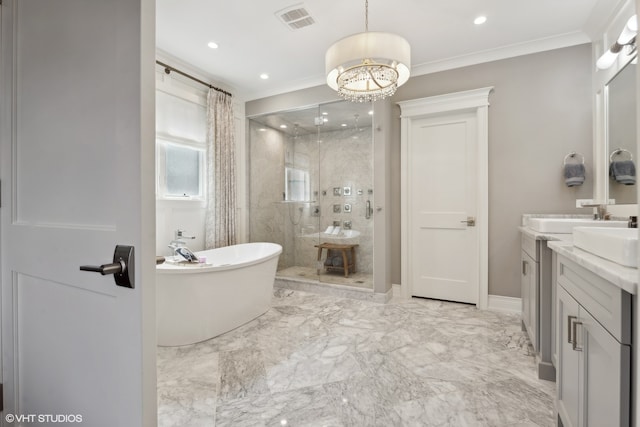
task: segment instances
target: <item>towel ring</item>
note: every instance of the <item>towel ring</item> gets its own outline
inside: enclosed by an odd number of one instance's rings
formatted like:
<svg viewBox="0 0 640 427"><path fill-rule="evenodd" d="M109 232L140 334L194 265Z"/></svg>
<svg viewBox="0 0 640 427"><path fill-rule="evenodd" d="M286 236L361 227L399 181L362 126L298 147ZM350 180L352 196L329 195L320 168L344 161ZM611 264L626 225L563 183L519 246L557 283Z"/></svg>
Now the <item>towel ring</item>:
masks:
<svg viewBox="0 0 640 427"><path fill-rule="evenodd" d="M629 155L629 160L633 160L633 157L631 152L625 149L619 148L618 148L612 152L610 156L610 162L613 162L613 158L618 155L625 153Z"/></svg>
<svg viewBox="0 0 640 427"><path fill-rule="evenodd" d="M576 159L576 156L579 156L581 159L580 163L584 164L584 156L581 154L574 151L566 155L564 158L563 164L566 165L569 159Z"/></svg>

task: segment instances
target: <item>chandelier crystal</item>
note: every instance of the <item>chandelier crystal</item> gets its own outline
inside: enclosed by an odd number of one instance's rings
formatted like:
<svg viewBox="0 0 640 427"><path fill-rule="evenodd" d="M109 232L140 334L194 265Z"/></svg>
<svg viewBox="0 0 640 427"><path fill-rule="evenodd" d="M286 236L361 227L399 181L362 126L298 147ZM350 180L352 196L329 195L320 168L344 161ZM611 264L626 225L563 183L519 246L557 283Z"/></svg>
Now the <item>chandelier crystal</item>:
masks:
<svg viewBox="0 0 640 427"><path fill-rule="evenodd" d="M397 88L406 82L410 75L410 46L404 38L391 33L368 31L368 0L365 0L365 32L356 34L345 38L333 44L327 51L325 60L327 75L327 84L345 99L354 102L368 102L383 99L394 94Z"/></svg>

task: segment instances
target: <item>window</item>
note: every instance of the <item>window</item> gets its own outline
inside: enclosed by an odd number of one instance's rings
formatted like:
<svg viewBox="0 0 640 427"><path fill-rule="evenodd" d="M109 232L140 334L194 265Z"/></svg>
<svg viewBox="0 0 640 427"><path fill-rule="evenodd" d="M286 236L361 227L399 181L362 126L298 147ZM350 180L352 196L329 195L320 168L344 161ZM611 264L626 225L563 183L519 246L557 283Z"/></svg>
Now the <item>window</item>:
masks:
<svg viewBox="0 0 640 427"><path fill-rule="evenodd" d="M206 165L205 161L206 141L206 92L200 88L196 88L168 77L161 76L157 79L156 102L156 140L157 198L161 199L198 200L204 200L206 192Z"/></svg>
<svg viewBox="0 0 640 427"><path fill-rule="evenodd" d="M285 167L285 199L288 201L310 201L310 176L308 170L293 168L295 167Z"/></svg>
<svg viewBox="0 0 640 427"><path fill-rule="evenodd" d="M198 148L194 148L184 144L177 144L158 138L157 143L158 169L158 186L160 198L193 198L200 199L204 198L204 184L203 179L204 175L205 163L204 150Z"/></svg>

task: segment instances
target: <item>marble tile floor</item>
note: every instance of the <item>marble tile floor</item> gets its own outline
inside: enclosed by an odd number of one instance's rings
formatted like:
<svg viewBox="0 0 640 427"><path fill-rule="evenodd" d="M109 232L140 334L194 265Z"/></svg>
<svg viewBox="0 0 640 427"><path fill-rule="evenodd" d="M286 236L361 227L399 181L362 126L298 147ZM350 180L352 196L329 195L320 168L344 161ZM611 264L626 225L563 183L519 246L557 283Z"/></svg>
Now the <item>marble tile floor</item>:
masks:
<svg viewBox="0 0 640 427"><path fill-rule="evenodd" d="M371 274L357 272L349 275L349 277L344 277L343 273L335 272L327 272L323 269L319 275L317 274L317 270L314 268L298 266L293 266L276 271L276 276L284 278L300 278L312 280L317 280L320 282L342 285L364 289L373 289L373 275Z"/></svg>
<svg viewBox="0 0 640 427"><path fill-rule="evenodd" d="M158 426L165 426L458 426L554 426L553 405L554 383L538 380L528 340L521 330L518 316L478 310L468 305L420 299L403 300L395 299L385 304L341 298L276 288L271 309L258 319L219 337L191 346L158 348Z"/></svg>

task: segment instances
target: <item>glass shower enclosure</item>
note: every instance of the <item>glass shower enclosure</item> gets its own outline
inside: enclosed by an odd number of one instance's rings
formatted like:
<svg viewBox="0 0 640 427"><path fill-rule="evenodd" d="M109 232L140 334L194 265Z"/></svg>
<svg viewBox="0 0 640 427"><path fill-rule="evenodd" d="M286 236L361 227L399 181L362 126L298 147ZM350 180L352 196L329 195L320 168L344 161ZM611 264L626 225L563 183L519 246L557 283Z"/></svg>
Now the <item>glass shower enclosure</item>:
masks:
<svg viewBox="0 0 640 427"><path fill-rule="evenodd" d="M249 241L269 241L282 245L283 249L276 276L296 280L309 280L368 289L373 289L373 113L373 104L340 101L311 107L250 117L248 121L249 178Z"/></svg>

